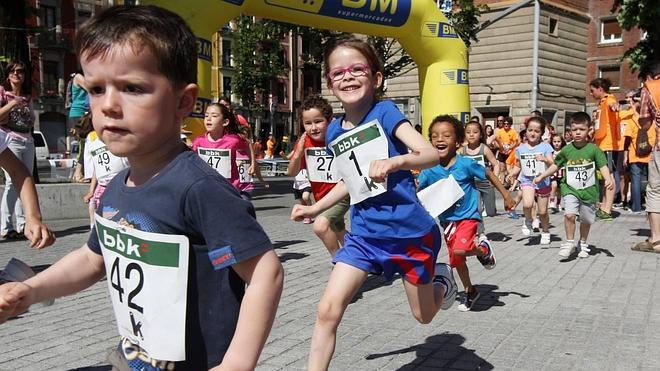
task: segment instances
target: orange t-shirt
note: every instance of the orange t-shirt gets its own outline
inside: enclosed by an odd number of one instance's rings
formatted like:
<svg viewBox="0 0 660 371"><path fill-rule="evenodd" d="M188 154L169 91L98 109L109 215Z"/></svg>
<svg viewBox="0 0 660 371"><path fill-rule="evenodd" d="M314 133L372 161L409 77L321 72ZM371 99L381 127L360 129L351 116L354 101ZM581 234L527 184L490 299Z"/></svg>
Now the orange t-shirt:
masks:
<svg viewBox="0 0 660 371"><path fill-rule="evenodd" d="M266 145L266 155L271 156L275 155L274 154L275 147L276 143L274 139L268 139Z"/></svg>
<svg viewBox="0 0 660 371"><path fill-rule="evenodd" d="M641 127L638 120L640 118L636 114L631 117L626 126L624 137L631 137L631 142L628 149L628 163L649 163L651 154L643 157L638 157L636 153L636 142L639 131ZM649 143L654 144L656 139L656 134L655 129L652 124L647 131L647 135L649 139Z"/></svg>
<svg viewBox="0 0 660 371"><path fill-rule="evenodd" d="M619 125L619 119L616 111L612 110L611 106L616 106L618 103L614 95L606 94L600 101L598 106L594 124L595 132L594 139L599 148L604 151L618 151L622 149L621 140L621 133Z"/></svg>
<svg viewBox="0 0 660 371"><path fill-rule="evenodd" d="M507 131L504 129L497 129L497 139L501 145L509 145L510 148L507 151L500 147L500 152L504 154L508 154L512 152L516 147L512 145L516 142L519 142L520 139L517 131L511 128Z"/></svg>

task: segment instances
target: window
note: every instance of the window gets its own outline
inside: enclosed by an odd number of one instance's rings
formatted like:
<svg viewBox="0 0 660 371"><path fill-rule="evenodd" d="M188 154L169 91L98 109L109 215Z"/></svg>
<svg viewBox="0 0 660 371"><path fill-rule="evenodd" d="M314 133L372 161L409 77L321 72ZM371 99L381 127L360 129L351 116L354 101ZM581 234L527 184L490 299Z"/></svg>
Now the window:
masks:
<svg viewBox="0 0 660 371"><path fill-rule="evenodd" d="M41 14L43 15L42 22L42 26L46 28L48 30L54 30L54 29L57 24L56 9L55 7L47 6L43 6L42 4L41 8L43 13Z"/></svg>
<svg viewBox="0 0 660 371"><path fill-rule="evenodd" d="M52 97L58 95L59 64L59 62L55 61L49 61L45 60L43 63L43 74L42 87L41 96L47 96Z"/></svg>
<svg viewBox="0 0 660 371"><path fill-rule="evenodd" d="M277 103L280 104L286 104L286 85L282 82L278 82L277 85L276 93Z"/></svg>
<svg viewBox="0 0 660 371"><path fill-rule="evenodd" d="M231 95L231 90L232 92L231 85L232 81L231 77L224 77L223 75L223 87L222 94L223 96L230 97Z"/></svg>
<svg viewBox="0 0 660 371"><path fill-rule="evenodd" d="M602 19L601 22L601 32L600 43L607 43L622 42L622 30L616 19Z"/></svg>
<svg viewBox="0 0 660 371"><path fill-rule="evenodd" d="M92 17L92 12L87 10L77 10L76 17L76 23L77 27L80 27L81 25Z"/></svg>
<svg viewBox="0 0 660 371"><path fill-rule="evenodd" d="M548 36L549 35L554 36L558 36L558 20L554 18L550 17L549 20Z"/></svg>
<svg viewBox="0 0 660 371"><path fill-rule="evenodd" d="M612 84L610 88L611 91L615 90L619 90L620 86L620 66L617 65L613 66L603 66L599 67L598 77L602 78L606 78L610 80Z"/></svg>
<svg viewBox="0 0 660 371"><path fill-rule="evenodd" d="M232 53L232 44L230 40L222 40L222 66L225 67L231 67Z"/></svg>

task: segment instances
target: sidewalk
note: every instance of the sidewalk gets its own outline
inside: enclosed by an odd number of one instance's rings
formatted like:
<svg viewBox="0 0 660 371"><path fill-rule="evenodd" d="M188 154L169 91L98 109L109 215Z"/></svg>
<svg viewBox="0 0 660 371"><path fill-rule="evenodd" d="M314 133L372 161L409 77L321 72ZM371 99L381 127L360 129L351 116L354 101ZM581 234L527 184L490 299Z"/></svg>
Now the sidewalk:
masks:
<svg viewBox="0 0 660 371"><path fill-rule="evenodd" d="M628 247L648 236L648 225L644 217L624 213L613 222L598 222L591 230L592 255L588 258L561 261L557 253L563 233L562 214L551 215L553 242L548 248L537 245L539 237L523 238L519 230L522 219L513 222L504 215L486 219L486 228L496 250L498 264L494 270L485 271L476 259L468 259L472 277L482 295L472 312L462 313L455 308L441 312L430 325L419 325L412 318L400 279L390 283L371 275L348 309L338 332L337 350L331 365L331 370L538 370L656 370L660 361L654 347L660 340L660 287L657 274L660 254L632 252ZM274 244L286 271L284 291L273 330L260 359L257 370L303 370L305 366L318 302L331 269L329 256L308 225L290 222L288 217L293 200L289 180L276 179L269 193L256 196L254 202L258 217ZM35 307L31 312L0 326L0 370L109 370L103 357L118 341L105 282L99 282L89 289L72 297L57 299L54 305L46 308ZM86 240L87 220L50 223L59 234L56 245L38 253L18 242L0 242L0 269L14 256L41 270ZM439 259L447 262L445 247Z"/></svg>

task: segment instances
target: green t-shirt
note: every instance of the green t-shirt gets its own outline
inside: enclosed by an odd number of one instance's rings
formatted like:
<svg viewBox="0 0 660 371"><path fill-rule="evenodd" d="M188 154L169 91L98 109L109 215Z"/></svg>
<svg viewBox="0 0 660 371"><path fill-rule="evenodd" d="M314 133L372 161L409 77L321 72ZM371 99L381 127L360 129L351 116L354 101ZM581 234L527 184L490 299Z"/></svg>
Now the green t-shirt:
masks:
<svg viewBox="0 0 660 371"><path fill-rule="evenodd" d="M558 167L564 169L564 175L561 181L560 189L562 196L570 194L575 196L583 202L590 204L596 203L599 199L599 182L596 177L596 171L607 164L605 153L592 143L588 143L581 148L576 148L572 142L564 147L555 157L554 162Z"/></svg>

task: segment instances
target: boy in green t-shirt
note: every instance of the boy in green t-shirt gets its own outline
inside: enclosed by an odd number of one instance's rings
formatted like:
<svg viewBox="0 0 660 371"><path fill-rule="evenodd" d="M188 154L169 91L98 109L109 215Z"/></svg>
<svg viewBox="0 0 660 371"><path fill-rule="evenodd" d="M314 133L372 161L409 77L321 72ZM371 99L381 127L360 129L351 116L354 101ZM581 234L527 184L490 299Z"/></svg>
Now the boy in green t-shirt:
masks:
<svg viewBox="0 0 660 371"><path fill-rule="evenodd" d="M573 142L565 146L556 156L553 164L545 172L534 179L534 184L538 183L543 179L555 173L560 167L564 167L564 176L561 181L560 189L565 210L565 224L566 240L561 246L558 254L564 258L569 257L575 249L574 240L576 216L580 215L580 237L578 257L583 258L588 257L589 249L586 241L588 236L591 224L596 220L596 204L599 199L599 183L596 178L596 170L600 171L605 180L604 187L611 190L613 186L607 164L605 153L595 145L589 142L589 133L591 125L590 116L584 112L577 112L570 117L571 131L573 138Z"/></svg>

